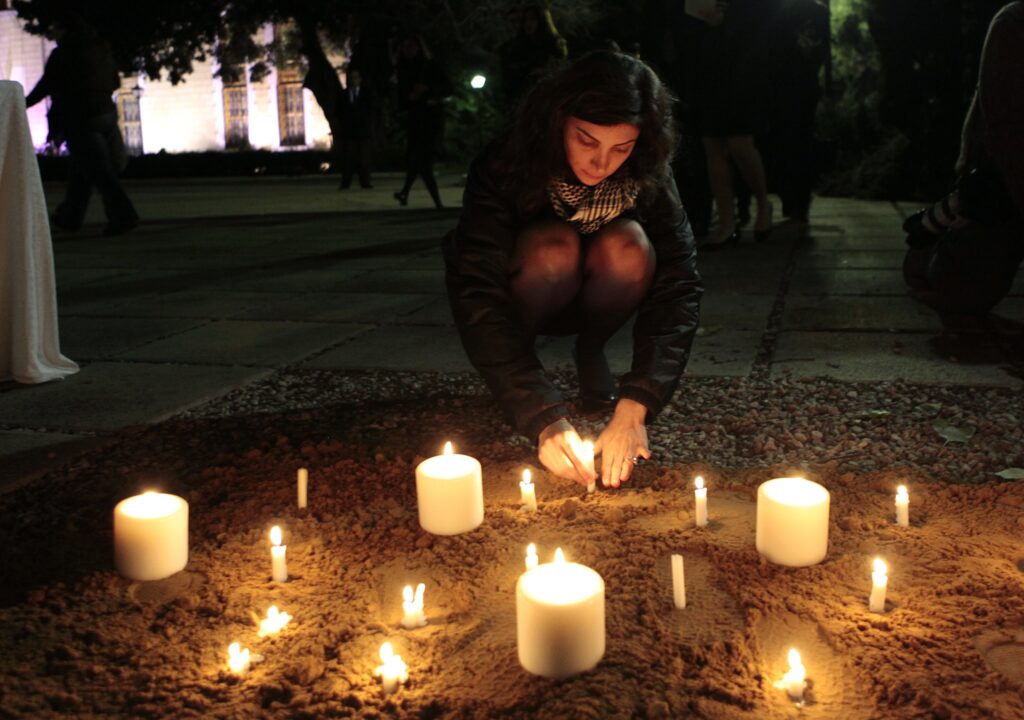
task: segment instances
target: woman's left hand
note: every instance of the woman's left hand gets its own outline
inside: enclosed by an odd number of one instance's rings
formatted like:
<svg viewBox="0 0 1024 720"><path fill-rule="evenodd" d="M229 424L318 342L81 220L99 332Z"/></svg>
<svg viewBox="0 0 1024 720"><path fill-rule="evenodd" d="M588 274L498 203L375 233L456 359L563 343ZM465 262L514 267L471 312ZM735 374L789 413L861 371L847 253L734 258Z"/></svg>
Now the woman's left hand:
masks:
<svg viewBox="0 0 1024 720"><path fill-rule="evenodd" d="M645 424L646 406L629 399L623 399L618 402L612 418L595 443L595 455L601 454L601 477L603 485L615 487L628 480L635 466L635 460L640 457L651 458Z"/></svg>

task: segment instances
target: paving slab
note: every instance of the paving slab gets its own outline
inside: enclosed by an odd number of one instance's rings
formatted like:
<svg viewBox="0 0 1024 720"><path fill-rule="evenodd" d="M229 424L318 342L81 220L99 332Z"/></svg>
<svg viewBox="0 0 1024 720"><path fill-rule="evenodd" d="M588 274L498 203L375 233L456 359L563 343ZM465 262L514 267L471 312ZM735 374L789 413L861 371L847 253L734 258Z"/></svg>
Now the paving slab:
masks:
<svg viewBox="0 0 1024 720"><path fill-rule="evenodd" d="M149 318L184 318L215 319L226 318L256 307L267 305L288 299L289 294L281 292L248 292L199 289L165 294L148 295L125 301L116 306L117 313L124 317Z"/></svg>
<svg viewBox="0 0 1024 720"><path fill-rule="evenodd" d="M792 295L787 298L783 313L782 328L797 330L856 330L938 332L944 326L936 312L924 304L906 296L881 297L827 296L810 296Z"/></svg>
<svg viewBox="0 0 1024 720"><path fill-rule="evenodd" d="M205 320L164 318L98 317L83 317L66 315L60 318L60 337L62 353L78 362L107 359L152 341L173 336L194 328L209 321Z"/></svg>
<svg viewBox="0 0 1024 720"><path fill-rule="evenodd" d="M878 333L782 331L779 336L771 371L773 378L791 374L797 377L826 376L847 381L870 382L904 380L924 384L987 385L1022 387L1022 380L1008 373L998 348L986 348L983 354L987 356L975 363L955 362L937 345L935 336L923 334L894 334Z"/></svg>
<svg viewBox="0 0 1024 720"><path fill-rule="evenodd" d="M332 293L317 292L301 294L292 294L268 304L238 314L232 319L261 320L281 320L327 322L382 323L393 322L425 307L434 300L434 295L420 294L337 292Z"/></svg>
<svg viewBox="0 0 1024 720"><path fill-rule="evenodd" d="M346 289L353 292L400 292L442 295L445 291L444 280L444 273L441 269L433 270L402 270L386 269L384 270L367 272L346 283Z"/></svg>
<svg viewBox="0 0 1024 720"><path fill-rule="evenodd" d="M155 362L200 363L278 367L296 362L366 331L367 325L276 321L220 320L169 338L152 342L119 355L119 359Z"/></svg>
<svg viewBox="0 0 1024 720"><path fill-rule="evenodd" d="M37 449L58 446L66 443L91 437L89 435L57 432L7 431L0 431L0 457L11 455Z"/></svg>
<svg viewBox="0 0 1024 720"><path fill-rule="evenodd" d="M706 332L712 330L747 330L764 331L776 299L774 295L738 295L710 293L703 296L701 306L701 326Z"/></svg>
<svg viewBox="0 0 1024 720"><path fill-rule="evenodd" d="M906 295L907 291L901 270L879 269L813 268L803 268L794 271L789 287L790 293L796 295Z"/></svg>
<svg viewBox="0 0 1024 720"><path fill-rule="evenodd" d="M465 355L456 329L452 327L387 325L371 330L302 364L303 367L319 369L358 369L417 370L444 372L470 371L472 367Z"/></svg>
<svg viewBox="0 0 1024 720"><path fill-rule="evenodd" d="M299 270L288 267L282 268L279 272L269 267L257 272L224 278L222 287L236 291L244 291L274 293L287 293L316 291L333 292L343 292L349 290L349 284L353 279L367 273L366 269L350 269L339 263L331 266Z"/></svg>
<svg viewBox="0 0 1024 720"><path fill-rule="evenodd" d="M104 282L123 276L131 271L121 268L99 267L69 267L62 264L55 267L55 277L58 287L65 288L72 288Z"/></svg>
<svg viewBox="0 0 1024 720"><path fill-rule="evenodd" d="M431 301L421 308L411 313L404 315L395 322L408 325L455 325L450 304L447 297L432 297Z"/></svg>
<svg viewBox="0 0 1024 720"><path fill-rule="evenodd" d="M195 405L212 399L248 382L265 377L270 372L264 369L238 367L135 363L100 362L83 367L79 373L61 381L17 388L0 394L0 422L12 426L71 431L115 430L126 426L155 423Z"/></svg>
<svg viewBox="0 0 1024 720"><path fill-rule="evenodd" d="M809 246L804 246L797 251L796 258L796 265L797 269L812 268L886 269L892 269L901 270L905 253L903 249L873 250L832 250L814 249Z"/></svg>

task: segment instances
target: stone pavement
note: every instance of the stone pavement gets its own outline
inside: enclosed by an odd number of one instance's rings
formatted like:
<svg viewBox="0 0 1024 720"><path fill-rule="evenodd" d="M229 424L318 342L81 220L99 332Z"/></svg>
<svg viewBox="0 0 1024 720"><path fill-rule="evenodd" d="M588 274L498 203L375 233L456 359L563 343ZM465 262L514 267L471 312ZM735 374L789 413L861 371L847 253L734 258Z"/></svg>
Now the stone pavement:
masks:
<svg viewBox="0 0 1024 720"><path fill-rule="evenodd" d="M285 368L469 371L445 302L439 238L456 223L457 209L434 211L421 184L414 189L408 208L399 208L390 195L399 185L399 176L380 174L374 190L337 191L335 177L141 181L127 183L145 224L129 235L104 239L98 197L81 234L54 236L62 348L83 370L65 381L36 386L0 385L0 446L9 479L35 465L56 446L73 449L114 430L153 423ZM1007 320L995 337L969 326L950 329L932 310L907 295L901 279L902 241L898 225L914 205L826 198L815 201L809 238L801 242L793 226L779 225L770 242L757 246L747 236L740 246L702 255L698 265L706 281L702 326L687 373L698 376L828 376L845 381L874 382L900 378L921 383L1021 386L1020 326ZM550 339L541 342L541 359L550 366L570 364L568 340ZM995 310L1003 319L1024 319L1024 278L1018 277L1012 296ZM612 341L608 354L615 370L628 368L631 342L626 329ZM457 174L442 177L444 201L456 209L462 196ZM47 187L51 208L63 188Z"/></svg>

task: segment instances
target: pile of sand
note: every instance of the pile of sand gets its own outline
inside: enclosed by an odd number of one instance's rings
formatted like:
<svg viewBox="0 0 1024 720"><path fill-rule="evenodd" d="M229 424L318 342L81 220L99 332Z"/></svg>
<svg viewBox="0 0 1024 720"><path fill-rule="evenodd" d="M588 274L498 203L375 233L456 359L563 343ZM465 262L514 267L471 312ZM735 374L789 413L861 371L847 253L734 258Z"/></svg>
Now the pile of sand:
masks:
<svg viewBox="0 0 1024 720"><path fill-rule="evenodd" d="M447 417L460 449L482 460L487 518L478 531L450 538L428 536L417 526L414 466L438 441L436 424L389 427L388 412L362 419L314 412L246 421L189 421L125 436L44 480L2 498L6 608L0 609L0 707L16 716L97 715L192 717L288 716L533 717L877 718L1024 717L1024 487L1019 483L950 486L904 470L854 474L825 463L807 474L832 492L829 558L813 568L791 569L767 564L754 549L756 486L791 469L784 466L729 470L704 465L648 464L624 489L590 494L538 471L530 448L497 441L494 424L473 425L474 407ZM607 587L607 652L596 670L559 683L528 675L516 661L514 587L529 541L548 559L556 547L602 574ZM186 570L165 581L133 584L111 570L111 511L116 501L148 484L183 494L191 505L191 558ZM388 639L409 665L409 683L386 697L373 673L380 644ZM785 672L787 649L798 647L809 675L808 705L799 711L773 683ZM282 586L271 582L267 530L275 523L284 528L292 580ZM425 582L427 627L401 629L401 587ZM869 614L870 560L879 554L890 564L888 613ZM226 647L235 640L266 658L240 681L226 672ZM294 615L292 623L278 637L259 639L255 618L273 604ZM685 557L688 608L674 611L668 571L672 552ZM710 526L694 529L692 477L699 472L709 481ZM530 515L519 508L518 478L526 466L533 466L540 511ZM893 491L898 482L911 486L911 528L893 526ZM309 510L295 509L295 469L310 467Z"/></svg>

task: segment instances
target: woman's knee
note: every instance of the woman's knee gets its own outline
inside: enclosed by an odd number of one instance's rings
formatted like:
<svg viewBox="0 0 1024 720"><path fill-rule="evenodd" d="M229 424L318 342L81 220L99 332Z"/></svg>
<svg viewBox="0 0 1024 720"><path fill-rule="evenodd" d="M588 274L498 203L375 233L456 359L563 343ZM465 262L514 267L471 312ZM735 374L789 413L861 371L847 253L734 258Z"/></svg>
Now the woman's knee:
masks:
<svg viewBox="0 0 1024 720"><path fill-rule="evenodd" d="M588 248L586 263L587 272L591 275L598 274L618 281L625 284L637 284L647 282L653 274L655 262L655 253L643 228L637 221L620 219L606 225L593 239Z"/></svg>
<svg viewBox="0 0 1024 720"><path fill-rule="evenodd" d="M533 226L523 231L518 238L514 262L514 269L519 275L553 282L557 282L578 276L580 272L580 239L578 234L569 224L559 221L552 221Z"/></svg>

